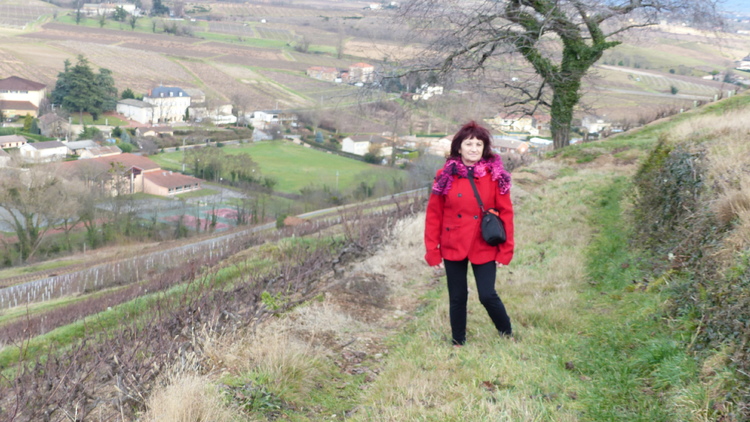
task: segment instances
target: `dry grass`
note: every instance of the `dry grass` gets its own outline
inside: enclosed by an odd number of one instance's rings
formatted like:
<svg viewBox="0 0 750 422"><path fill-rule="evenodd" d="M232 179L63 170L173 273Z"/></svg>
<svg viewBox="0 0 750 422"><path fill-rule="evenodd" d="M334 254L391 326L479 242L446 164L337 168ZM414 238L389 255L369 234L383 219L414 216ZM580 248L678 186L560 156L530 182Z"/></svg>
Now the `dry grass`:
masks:
<svg viewBox="0 0 750 422"><path fill-rule="evenodd" d="M165 388L155 391L150 397L148 403L149 412L141 419L147 422L184 422L207 421L222 422L239 421L236 415L224 405L217 390L208 377L192 375L186 375L173 379Z"/></svg>
<svg viewBox="0 0 750 422"><path fill-rule="evenodd" d="M705 162L708 186L714 190L715 201L710 205L720 224L733 224L732 234L725 238L724 247L717 252L719 261L729 265L736 253L747 249L750 244L750 176L747 172L748 160L750 156L750 145L747 141L750 130L747 125L747 113L744 109L727 113L721 116L711 115L700 116L680 123L670 133L670 138L678 140L700 140L707 153Z"/></svg>

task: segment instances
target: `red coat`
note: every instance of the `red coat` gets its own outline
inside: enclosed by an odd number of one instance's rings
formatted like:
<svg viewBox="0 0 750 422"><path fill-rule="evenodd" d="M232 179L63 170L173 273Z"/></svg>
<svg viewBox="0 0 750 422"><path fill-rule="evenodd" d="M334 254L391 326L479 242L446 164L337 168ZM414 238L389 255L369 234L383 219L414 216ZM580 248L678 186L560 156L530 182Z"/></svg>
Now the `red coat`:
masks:
<svg viewBox="0 0 750 422"><path fill-rule="evenodd" d="M513 210L509 192L505 194L499 193L498 184L490 179L490 174L475 179L475 183L484 204L485 209L494 208L498 210L507 234L507 241L499 246L490 246L482 239L480 226L481 212L469 180L454 174L450 190L445 195L432 193L427 206L425 233L424 237L427 252L425 258L430 266L438 265L443 259L458 261L468 258L473 264L483 264L493 260L507 266L512 260L514 248ZM440 175L441 169L436 175Z"/></svg>

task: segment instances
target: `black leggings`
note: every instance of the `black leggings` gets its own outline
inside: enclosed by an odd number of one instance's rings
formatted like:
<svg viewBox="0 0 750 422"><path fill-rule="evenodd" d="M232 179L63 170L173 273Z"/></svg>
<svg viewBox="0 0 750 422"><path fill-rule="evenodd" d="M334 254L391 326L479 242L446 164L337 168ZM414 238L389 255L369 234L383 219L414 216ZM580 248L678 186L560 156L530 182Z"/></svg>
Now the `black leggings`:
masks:
<svg viewBox="0 0 750 422"><path fill-rule="evenodd" d="M466 337L467 303L468 298L467 283L468 258L461 261L454 261L444 260L449 294L450 312L450 318L453 344L464 345ZM472 264L473 272L475 277L479 299L489 315L498 331L502 335L512 335L512 330L510 320L503 304L495 290L496 270L496 264L494 260L484 264Z"/></svg>

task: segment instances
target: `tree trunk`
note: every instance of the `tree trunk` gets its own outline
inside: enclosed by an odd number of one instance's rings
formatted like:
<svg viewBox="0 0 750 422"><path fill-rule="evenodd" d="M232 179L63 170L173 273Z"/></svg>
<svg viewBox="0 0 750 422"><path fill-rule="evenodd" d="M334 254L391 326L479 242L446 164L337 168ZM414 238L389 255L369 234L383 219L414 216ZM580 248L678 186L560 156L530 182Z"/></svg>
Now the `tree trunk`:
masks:
<svg viewBox="0 0 750 422"><path fill-rule="evenodd" d="M569 145L570 141L571 123L572 122L574 109L580 99L579 90L581 77L576 77L569 75L559 79L565 81L557 86L553 86L553 97L551 107L551 129L553 140L553 145L555 150L563 148Z"/></svg>

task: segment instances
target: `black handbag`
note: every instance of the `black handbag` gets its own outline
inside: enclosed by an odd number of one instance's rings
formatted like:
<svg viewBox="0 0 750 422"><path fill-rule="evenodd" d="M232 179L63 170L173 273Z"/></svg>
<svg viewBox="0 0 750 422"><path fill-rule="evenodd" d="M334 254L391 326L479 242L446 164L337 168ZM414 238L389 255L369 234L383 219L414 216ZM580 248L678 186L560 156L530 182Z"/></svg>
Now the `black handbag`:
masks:
<svg viewBox="0 0 750 422"><path fill-rule="evenodd" d="M506 242L507 238L505 229L501 219L499 217L499 212L495 208L491 208L485 211L483 204L474 181L473 172L469 172L468 178L474 191L475 196L480 207L482 213L481 228L482 236L486 243L492 246L496 246Z"/></svg>

